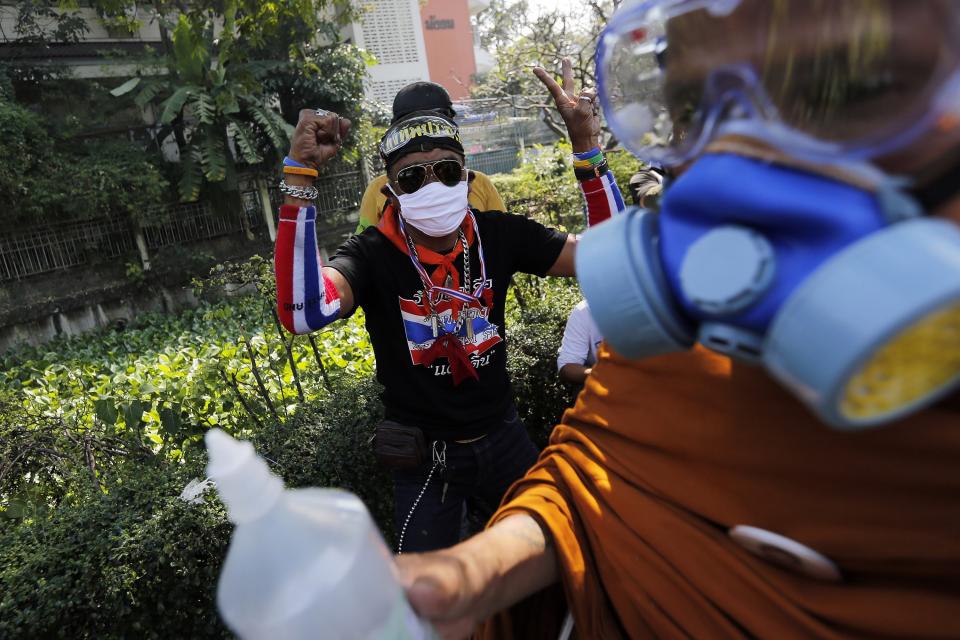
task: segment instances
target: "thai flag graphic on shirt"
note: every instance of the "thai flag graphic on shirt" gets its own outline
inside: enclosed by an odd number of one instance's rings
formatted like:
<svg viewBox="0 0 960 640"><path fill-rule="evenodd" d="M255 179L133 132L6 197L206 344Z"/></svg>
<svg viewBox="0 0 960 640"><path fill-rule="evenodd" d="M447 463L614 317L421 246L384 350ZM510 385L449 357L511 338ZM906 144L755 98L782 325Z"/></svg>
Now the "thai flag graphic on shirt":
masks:
<svg viewBox="0 0 960 640"><path fill-rule="evenodd" d="M421 366L424 352L432 346L435 340L430 315L416 302L400 297L399 304L408 346L413 364ZM473 311L468 314L477 316L470 321L474 332L471 338L465 324L454 331L464 345L467 356L479 356L501 341L497 326L488 321L489 309L476 302L471 302L468 308ZM444 331L444 326L454 329L458 318L453 317L451 300L441 299L435 307L440 319L438 323L438 331Z"/></svg>

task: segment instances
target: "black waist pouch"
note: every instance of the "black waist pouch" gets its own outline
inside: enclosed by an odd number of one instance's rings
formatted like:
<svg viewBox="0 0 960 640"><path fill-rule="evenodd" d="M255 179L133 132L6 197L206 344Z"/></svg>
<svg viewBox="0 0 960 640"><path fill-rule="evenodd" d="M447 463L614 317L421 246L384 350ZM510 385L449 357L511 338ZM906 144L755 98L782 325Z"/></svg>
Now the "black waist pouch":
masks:
<svg viewBox="0 0 960 640"><path fill-rule="evenodd" d="M420 428L408 426L389 420L384 420L376 428L373 440L373 448L374 456L382 467L393 470L398 470L416 468L425 464L428 460L429 452L424 434Z"/></svg>

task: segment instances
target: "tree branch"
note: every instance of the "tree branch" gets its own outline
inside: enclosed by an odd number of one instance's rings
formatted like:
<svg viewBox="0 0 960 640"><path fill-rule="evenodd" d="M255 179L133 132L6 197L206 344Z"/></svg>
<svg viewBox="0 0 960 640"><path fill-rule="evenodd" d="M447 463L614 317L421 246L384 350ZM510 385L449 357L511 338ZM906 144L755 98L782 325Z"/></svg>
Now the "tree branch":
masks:
<svg viewBox="0 0 960 640"><path fill-rule="evenodd" d="M243 340L251 361L251 371L256 381L261 395L275 421L277 426L281 427L282 423L272 403L268 392L263 381L256 363L256 356L251 344L248 340Z"/></svg>
<svg viewBox="0 0 960 640"><path fill-rule="evenodd" d="M305 401L304 393L301 384L295 360L292 351L292 346L295 336L292 337L288 343L281 324L279 320L277 311L275 305L270 305L270 309L274 322L276 328L285 350L287 358L291 368L292 374L298 394L298 398L301 403Z"/></svg>
<svg viewBox="0 0 960 640"><path fill-rule="evenodd" d="M231 374L229 379L222 368L218 368L218 372L225 383L233 389L246 413L252 418L258 429L262 429L263 426L258 417L252 410L246 401L238 386L235 374Z"/></svg>
<svg viewBox="0 0 960 640"><path fill-rule="evenodd" d="M330 379L323 363L322 358L314 337L312 333L307 335L314 354L317 365L323 379L325 388L329 391L332 391L332 385Z"/></svg>

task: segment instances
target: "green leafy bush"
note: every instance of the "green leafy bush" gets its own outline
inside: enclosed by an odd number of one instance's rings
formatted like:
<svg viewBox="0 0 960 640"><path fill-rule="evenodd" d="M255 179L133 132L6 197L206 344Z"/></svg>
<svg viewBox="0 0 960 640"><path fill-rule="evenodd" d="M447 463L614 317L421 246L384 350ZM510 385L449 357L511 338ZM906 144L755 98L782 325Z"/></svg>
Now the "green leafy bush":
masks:
<svg viewBox="0 0 960 640"><path fill-rule="evenodd" d="M393 503L392 480L389 474L378 466L372 452L370 440L376 425L382 418L382 406L379 398L380 386L371 376L354 379L344 378L333 393L311 404L302 407L283 429L262 430L254 442L261 453L277 463L290 487L313 486L339 487L357 494L367 506L389 545L393 545Z"/></svg>
<svg viewBox="0 0 960 640"><path fill-rule="evenodd" d="M215 610L215 589L232 528L215 493L210 490L196 505L185 502L178 497L191 478L204 478L205 453L199 452L183 464L153 456L131 457L116 469L111 489L105 493L80 486L56 508L30 504L14 519L0 517L0 637L142 638L214 638L228 636ZM377 384L369 378L342 379L334 392L317 402L304 405L284 426L264 428L252 440L289 487L339 486L359 494L390 541L392 535L392 487L389 478L376 465L368 444L369 435L380 416Z"/></svg>
<svg viewBox="0 0 960 640"><path fill-rule="evenodd" d="M126 142L80 142L58 138L44 119L25 108L0 96L0 226L11 228L17 225L87 219L110 213L120 213L136 216L147 208L164 202L167 183L157 166L150 160L147 154Z"/></svg>
<svg viewBox="0 0 960 640"><path fill-rule="evenodd" d="M556 361L563 332L569 312L583 297L574 279L541 279L520 274L515 280L508 312L508 366L517 398L518 409L536 443L544 446L554 426L560 419L565 408L572 405L579 388L560 381L557 374ZM529 152L523 164L511 174L493 175L492 179L511 212L528 216L548 225L573 233L583 232L585 225L583 198L573 177L570 144L562 141L548 147L538 147ZM608 163L619 185L626 187L631 176L644 165L624 150L605 151Z"/></svg>
<svg viewBox="0 0 960 640"><path fill-rule="evenodd" d="M211 491L196 505L178 498L188 481L203 477L206 458L200 438L211 425L252 441L290 487L338 485L362 497L390 545L393 532L392 482L373 460L368 440L382 414L369 340L359 316L308 339L279 334L271 312L273 294L268 262L255 260L242 264L221 266L207 287L255 293L204 303L200 308L176 316L146 315L124 330L106 331L20 351L0 358L0 417L0 638L64 637L91 638L160 637L221 638L229 635L216 615L214 593L231 529L221 504ZM541 447L577 390L558 381L555 362L566 317L580 296L575 281L518 276L507 300L508 361L520 415ZM540 186L520 182L513 193L539 193ZM561 150L542 159L547 168L565 153ZM568 166L556 177L570 183ZM579 194L573 190L567 207L579 202ZM531 210L529 215L548 216L546 210Z"/></svg>
<svg viewBox="0 0 960 640"><path fill-rule="evenodd" d="M0 524L0 636L7 638L112 638L227 637L214 611L216 580L231 530L221 505L212 497L195 506L177 498L188 479L197 473L197 466L153 465L138 462L126 470L123 482L104 495L91 490L75 496L71 503L19 521Z"/></svg>
<svg viewBox="0 0 960 640"><path fill-rule="evenodd" d="M104 478L104 490L98 489L84 468L83 435L68 467L76 476L56 500L22 500L15 513L0 513L0 554L0 638L51 637L104 638L127 637L182 637L215 638L227 635L216 614L214 599L217 578L231 529L216 495L209 493L200 504L187 504L177 497L190 479L203 477L204 453L198 449L183 459L173 459L131 444ZM255 445L289 486L339 486L355 492L364 500L388 541L392 543L392 487L389 476L377 467L369 448L369 437L381 414L378 386L370 373L335 377L332 391L297 406L281 427L270 424L251 432ZM542 444L575 391L557 380L554 361L567 311L577 299L577 288L569 281L539 281L539 292L531 279L517 287L527 299L524 308L510 307L508 354L520 411L536 440ZM99 446L88 433L86 442ZM49 467L49 460L32 471Z"/></svg>
<svg viewBox="0 0 960 640"><path fill-rule="evenodd" d="M508 322L508 367L517 401L518 411L534 441L541 448L545 446L550 434L566 408L572 405L579 388L559 380L556 363L562 336L569 313L582 297L574 280L554 279L542 280L531 277L518 277L513 293L515 299L524 299L524 307L514 306Z"/></svg>
<svg viewBox="0 0 960 640"><path fill-rule="evenodd" d="M0 360L0 385L18 389L33 409L70 416L86 413L89 418L123 427L123 407L135 400L143 404L143 421L152 431L159 427L161 409L175 409L183 419L206 425L235 429L249 427L252 419L273 420L266 399L282 420L300 400L291 364L283 345L291 340L274 327L264 301L253 295L232 301L209 304L174 316L147 313L134 326L51 342L41 347L16 352ZM324 380L316 361L319 352L328 378L368 375L373 371L372 351L360 316L316 335L317 353L305 337L294 338L291 350L304 400L323 394ZM238 395L250 398L251 414L238 401ZM258 375L268 396L259 396Z"/></svg>
<svg viewBox="0 0 960 640"><path fill-rule="evenodd" d="M524 163L510 174L498 174L490 177L511 212L532 217L548 225L571 232L582 232L585 225L585 217L583 200L573 174L570 145L563 140L552 146L537 146L527 152ZM623 149L604 152L610 168L624 193L630 177L643 166L641 162Z"/></svg>

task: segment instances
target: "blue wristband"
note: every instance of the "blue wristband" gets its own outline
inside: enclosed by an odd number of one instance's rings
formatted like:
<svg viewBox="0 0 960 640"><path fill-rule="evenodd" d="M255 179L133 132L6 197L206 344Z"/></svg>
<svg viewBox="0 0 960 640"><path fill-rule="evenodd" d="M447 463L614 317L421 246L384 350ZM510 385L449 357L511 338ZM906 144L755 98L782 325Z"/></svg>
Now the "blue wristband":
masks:
<svg viewBox="0 0 960 640"><path fill-rule="evenodd" d="M602 151L599 146L585 152L579 153L572 153L576 159L584 161L589 160L597 156L602 154Z"/></svg>
<svg viewBox="0 0 960 640"><path fill-rule="evenodd" d="M283 166L290 166L302 168L310 168L294 160L287 156L285 156L283 160Z"/></svg>

